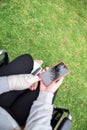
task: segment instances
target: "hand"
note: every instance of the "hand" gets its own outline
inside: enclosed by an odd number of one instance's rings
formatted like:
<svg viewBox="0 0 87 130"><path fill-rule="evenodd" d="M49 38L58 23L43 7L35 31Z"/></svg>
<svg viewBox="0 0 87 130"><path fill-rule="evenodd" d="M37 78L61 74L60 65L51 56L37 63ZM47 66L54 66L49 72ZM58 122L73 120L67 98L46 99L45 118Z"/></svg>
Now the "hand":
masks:
<svg viewBox="0 0 87 130"><path fill-rule="evenodd" d="M47 91L54 94L60 86L62 83L64 78L61 78L60 80L56 82L55 80L51 85L48 86L48 87L44 85L42 81L41 82L40 91Z"/></svg>
<svg viewBox="0 0 87 130"><path fill-rule="evenodd" d="M56 81L55 81L50 85L48 87L44 85L44 84L41 80L40 91L49 91L51 93L55 93L59 87L60 87L62 83L64 78L62 77L60 80ZM46 70L50 69L48 68L47 66ZM44 73L44 70L43 71Z"/></svg>

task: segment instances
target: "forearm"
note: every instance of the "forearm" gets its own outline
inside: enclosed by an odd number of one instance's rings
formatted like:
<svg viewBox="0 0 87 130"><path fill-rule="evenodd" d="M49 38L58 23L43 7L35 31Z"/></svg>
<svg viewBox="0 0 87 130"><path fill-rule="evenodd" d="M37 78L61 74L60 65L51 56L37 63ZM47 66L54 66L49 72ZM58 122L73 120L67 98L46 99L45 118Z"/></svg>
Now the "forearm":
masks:
<svg viewBox="0 0 87 130"><path fill-rule="evenodd" d="M37 82L39 80L38 76L34 76L31 74L18 74L20 75L16 75L6 76L0 77L0 94L6 92L10 91L11 90L21 90L29 88L32 84L33 86L33 83Z"/></svg>
<svg viewBox="0 0 87 130"><path fill-rule="evenodd" d="M8 79L10 90L21 90L29 88L36 82L39 80L38 76L34 76L31 74L20 74L18 75L8 76Z"/></svg>
<svg viewBox="0 0 87 130"><path fill-rule="evenodd" d="M52 116L53 108L52 104L53 94L52 94L48 92L40 92L39 96L32 106L29 117L28 118L26 125L26 129L31 130L43 130L47 129L48 130L52 130L51 124L51 120Z"/></svg>

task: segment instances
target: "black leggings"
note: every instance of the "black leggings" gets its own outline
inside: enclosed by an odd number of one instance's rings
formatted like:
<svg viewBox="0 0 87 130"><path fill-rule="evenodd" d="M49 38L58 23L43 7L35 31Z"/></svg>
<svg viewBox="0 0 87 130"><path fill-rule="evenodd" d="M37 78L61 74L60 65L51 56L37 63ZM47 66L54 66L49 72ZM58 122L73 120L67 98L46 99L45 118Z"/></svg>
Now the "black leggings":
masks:
<svg viewBox="0 0 87 130"><path fill-rule="evenodd" d="M38 86L36 90L32 91L29 90L29 89L18 91L12 91L4 93L0 95L0 106L7 110L19 124L20 126L24 126L26 122L26 120L29 114L30 110L31 107L34 100L36 100L37 97L39 93L39 84L38 82ZM31 72L33 68L33 60L31 56L27 54L20 56L8 64L1 67L0 70L0 76L5 76L17 74L27 74L31 73Z"/></svg>

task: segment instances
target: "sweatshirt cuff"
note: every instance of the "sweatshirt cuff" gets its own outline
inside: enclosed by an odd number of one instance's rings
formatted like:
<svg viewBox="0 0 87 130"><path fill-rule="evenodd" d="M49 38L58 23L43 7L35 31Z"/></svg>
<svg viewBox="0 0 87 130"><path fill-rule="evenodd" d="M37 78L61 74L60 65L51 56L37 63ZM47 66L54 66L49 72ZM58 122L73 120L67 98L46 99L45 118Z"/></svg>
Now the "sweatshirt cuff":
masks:
<svg viewBox="0 0 87 130"><path fill-rule="evenodd" d="M9 89L9 85L8 80L6 76L2 77L0 77L0 94L2 94L2 93L10 91Z"/></svg>
<svg viewBox="0 0 87 130"><path fill-rule="evenodd" d="M44 92L40 92L38 97L37 100L37 101L47 104L52 104L52 102L54 94L51 93L46 91L42 91Z"/></svg>

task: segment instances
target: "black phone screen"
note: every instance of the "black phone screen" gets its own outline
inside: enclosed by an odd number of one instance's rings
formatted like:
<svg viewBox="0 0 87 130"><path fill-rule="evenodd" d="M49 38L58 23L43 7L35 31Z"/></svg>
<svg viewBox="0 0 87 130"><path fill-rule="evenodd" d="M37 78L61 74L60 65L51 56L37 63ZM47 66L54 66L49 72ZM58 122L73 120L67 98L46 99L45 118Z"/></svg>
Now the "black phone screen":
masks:
<svg viewBox="0 0 87 130"><path fill-rule="evenodd" d="M69 71L68 67L62 62L52 68L41 74L41 78L47 87L49 85L54 81L60 78L68 73Z"/></svg>

